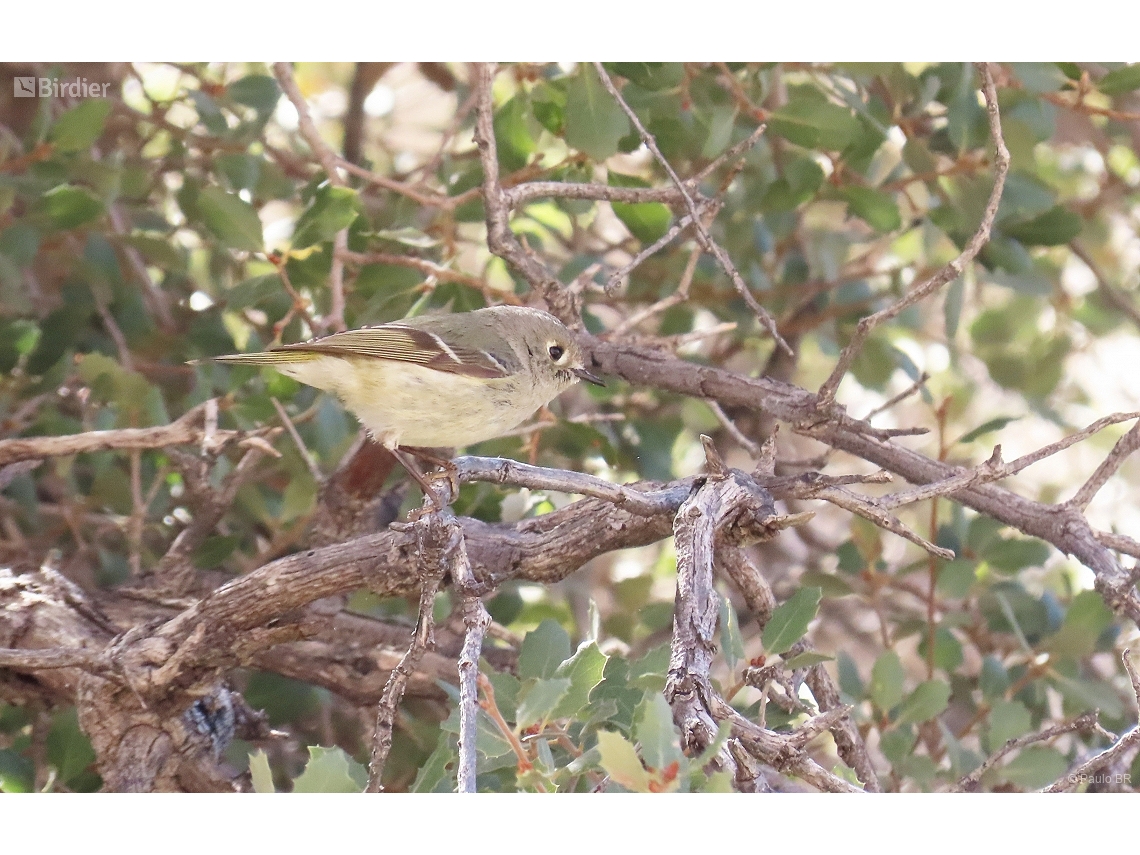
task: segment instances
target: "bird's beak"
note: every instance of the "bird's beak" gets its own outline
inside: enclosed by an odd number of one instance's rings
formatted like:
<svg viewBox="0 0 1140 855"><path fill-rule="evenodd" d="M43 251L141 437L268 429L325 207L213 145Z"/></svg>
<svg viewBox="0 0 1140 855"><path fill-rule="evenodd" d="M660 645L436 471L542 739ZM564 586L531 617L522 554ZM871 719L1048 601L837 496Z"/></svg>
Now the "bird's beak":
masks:
<svg viewBox="0 0 1140 855"><path fill-rule="evenodd" d="M580 379L590 383L604 388L606 384L598 377L582 367L570 368L570 371Z"/></svg>

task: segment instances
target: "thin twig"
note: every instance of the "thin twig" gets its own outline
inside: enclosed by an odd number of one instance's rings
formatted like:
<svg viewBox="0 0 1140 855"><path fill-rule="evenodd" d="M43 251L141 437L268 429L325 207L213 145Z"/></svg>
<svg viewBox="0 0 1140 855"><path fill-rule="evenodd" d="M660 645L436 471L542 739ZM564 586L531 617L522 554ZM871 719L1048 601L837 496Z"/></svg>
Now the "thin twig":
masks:
<svg viewBox="0 0 1140 855"><path fill-rule="evenodd" d="M336 186L345 186L344 180L337 168L337 154L322 138L309 110L308 105L294 78L291 63L278 62L273 64L273 72L280 86L298 113L298 129L308 144L311 151L321 165L330 183Z"/></svg>
<svg viewBox="0 0 1140 855"><path fill-rule="evenodd" d="M278 399L274 396L269 397L286 430L289 434L315 482L319 484L323 483L324 477L311 453L300 436L292 420Z"/></svg>
<svg viewBox="0 0 1140 855"><path fill-rule="evenodd" d="M1140 542L1128 536L1112 532L1093 531L1094 538L1105 546L1116 551L1135 557L1140 558Z"/></svg>
<svg viewBox="0 0 1140 855"><path fill-rule="evenodd" d="M728 416L715 400L706 399L705 403L709 407L725 429L729 432L736 442L747 451L754 461L759 461L764 454L763 448L744 434L740 429Z"/></svg>
<svg viewBox="0 0 1140 855"><path fill-rule="evenodd" d="M290 63L280 62L273 64L273 71L282 89L294 106L298 114L298 129L324 170L331 185L344 188L348 184L337 168L346 162L323 140L313 120L306 101L295 81ZM329 282L330 292L330 311L321 326L326 330L341 331L345 329L344 310L344 253L347 248L347 226L334 236Z"/></svg>
<svg viewBox="0 0 1140 855"><path fill-rule="evenodd" d="M202 425L203 414L207 408L208 402L193 408L169 425L145 428L131 428L94 431L71 435L31 437L0 440L0 466L22 461L116 449L125 450L137 449L144 450L183 444L198 444L208 435ZM264 429L250 433L239 431L219 430L214 433L215 439L222 444L248 436L265 434Z"/></svg>
<svg viewBox="0 0 1140 855"><path fill-rule="evenodd" d="M540 258L521 243L510 228L510 210L500 177L494 129L493 100L492 88L494 69L492 64L480 63L475 65L475 85L481 93L476 113L475 137L484 174L482 192L486 216L488 248L519 273L546 302L551 312L572 329L580 329L582 324L575 296L564 287Z"/></svg>
<svg viewBox="0 0 1140 855"><path fill-rule="evenodd" d="M435 568L429 568L423 579L416 627L410 646L390 675L377 709L369 767L369 777L365 792L377 793L383 790L382 779L384 767L392 745L397 710L405 692L408 680L417 667L425 652L434 646L434 603L445 565L437 561Z"/></svg>
<svg viewBox="0 0 1140 855"><path fill-rule="evenodd" d="M904 400L922 389L925 384L929 381L930 376L927 372L922 372L919 378L911 385L881 405L873 409L864 417L864 421L869 421L875 416L890 409L900 402Z"/></svg>
<svg viewBox="0 0 1140 855"><path fill-rule="evenodd" d="M1047 728L1039 732L1008 740L999 750L988 758L977 769L960 779L954 791L962 792L975 790L984 774L994 767L1003 757L1014 751L1032 744L1053 739L1065 734L1075 732L1086 732L1096 729L1098 714L1094 711L1085 713L1067 722Z"/></svg>
<svg viewBox="0 0 1140 855"><path fill-rule="evenodd" d="M652 202L669 204L682 201L681 195L675 188L650 188L622 187L592 183L569 183L553 181L534 181L524 183L504 191L503 198L509 207L515 208L541 198L559 198L626 203L633 204Z"/></svg>
<svg viewBox="0 0 1140 855"><path fill-rule="evenodd" d="M687 262L676 290L655 303L636 312L623 319L609 334L611 338L623 335L644 321L688 300L691 285L702 251L699 244L694 244L691 248Z"/></svg>
<svg viewBox="0 0 1140 855"><path fill-rule="evenodd" d="M1124 436L1120 438L1111 451L1089 478L1066 504L1083 511L1085 510L1096 494L1136 449L1140 447L1140 422L1137 422Z"/></svg>
<svg viewBox="0 0 1140 855"><path fill-rule="evenodd" d="M603 85L632 122L643 142L661 165L680 192L700 241L706 250L713 254L732 282L735 288L776 342L790 356L794 356L794 352L780 334L773 318L759 303L737 270L729 255L711 236L701 221L701 211L686 185L677 174L658 148L655 138L649 133L635 113L621 95L601 63L596 61L593 65Z"/></svg>
<svg viewBox="0 0 1140 855"><path fill-rule="evenodd" d="M1042 791L1049 793L1066 791L1086 780L1102 769L1111 765L1135 744L1140 743L1140 725L1126 732L1110 746L1047 787ZM1136 703L1140 711L1140 677L1130 655L1131 651L1127 648L1122 651L1121 657L1131 682Z"/></svg>
<svg viewBox="0 0 1140 855"><path fill-rule="evenodd" d="M997 95L992 73L987 63L978 63L977 68L981 74L991 137L995 149L994 164L994 184L979 226L961 253L933 276L912 289L901 299L879 312L863 317L858 323L850 341L840 354L834 370L817 392L821 408L826 408L834 402L837 390L872 330L897 316L907 308L921 301L961 275L963 270L977 255L989 240L992 227L1000 202L1010 162L1010 156L1002 134Z"/></svg>
<svg viewBox="0 0 1140 855"><path fill-rule="evenodd" d="M1089 253L1081 244L1074 240L1069 243L1069 248L1088 268L1096 279L1098 291L1109 305L1129 318L1133 325L1140 329L1140 310L1125 293L1110 283L1102 270Z"/></svg>
<svg viewBox="0 0 1140 855"><path fill-rule="evenodd" d="M987 483L1003 476L1004 468L1001 458L1001 445L996 445L989 459L980 465L961 474L902 492L876 498L874 503L885 510L922 501L928 499L951 494L966 487L981 483Z"/></svg>
<svg viewBox="0 0 1140 855"><path fill-rule="evenodd" d="M671 226L663 236L651 245L644 248L638 253L624 266L610 275L605 286L608 293L614 293L628 277L632 271L638 267L647 259L669 244L687 228L692 222L691 216L687 214ZM713 218L723 205L718 200L702 202L702 210L709 216ZM626 322L627 327L633 326L636 321L632 323ZM669 300L673 299L672 295L664 299Z"/></svg>
<svg viewBox="0 0 1140 855"><path fill-rule="evenodd" d="M1131 411L1112 414L1099 419L1080 430L1058 441L1026 454L1002 466L1002 478L1014 474L1043 459L1064 450L1081 441L1090 437L1106 427L1122 422L1140 418L1140 411Z"/></svg>

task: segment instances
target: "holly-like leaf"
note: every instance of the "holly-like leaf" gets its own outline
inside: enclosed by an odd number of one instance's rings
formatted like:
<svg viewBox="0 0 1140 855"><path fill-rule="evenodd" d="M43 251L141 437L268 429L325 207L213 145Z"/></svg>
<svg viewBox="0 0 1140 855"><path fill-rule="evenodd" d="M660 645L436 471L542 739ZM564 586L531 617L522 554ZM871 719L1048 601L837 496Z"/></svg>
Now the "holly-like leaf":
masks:
<svg viewBox="0 0 1140 855"><path fill-rule="evenodd" d="M258 793L272 793L276 792L266 752L262 748L249 754L249 769L254 790Z"/></svg>
<svg viewBox="0 0 1140 855"><path fill-rule="evenodd" d="M775 609L764 630L762 640L765 649L773 653L783 653L804 635L810 623L816 616L822 595L821 587L807 587L799 590L784 603Z"/></svg>
<svg viewBox="0 0 1140 855"><path fill-rule="evenodd" d="M361 765L351 758L339 747L327 748L319 746L309 746L310 759L301 775L294 782L293 792L298 793L358 793L362 791L367 780L367 773Z"/></svg>
<svg viewBox="0 0 1140 855"><path fill-rule="evenodd" d="M557 621L548 618L525 636L519 651L518 670L520 679L542 679L553 677L563 661L570 658L571 649L569 636Z"/></svg>
<svg viewBox="0 0 1140 855"><path fill-rule="evenodd" d="M619 785L635 792L649 792L650 776L642 764L633 745L619 733L608 731L599 731L597 736L598 740L598 749L601 755L600 764L607 774Z"/></svg>
<svg viewBox="0 0 1140 855"><path fill-rule="evenodd" d="M621 108L605 89L592 66L583 63L579 74L569 83L565 111L565 139L568 144L597 161L603 161L618 152L618 143L630 130L629 120Z"/></svg>

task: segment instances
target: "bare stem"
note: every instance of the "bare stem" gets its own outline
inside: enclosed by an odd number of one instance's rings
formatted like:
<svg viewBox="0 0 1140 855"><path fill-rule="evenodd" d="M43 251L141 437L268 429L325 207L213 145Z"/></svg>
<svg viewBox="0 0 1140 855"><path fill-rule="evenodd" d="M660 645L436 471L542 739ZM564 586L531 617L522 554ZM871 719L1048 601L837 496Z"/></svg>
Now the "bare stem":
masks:
<svg viewBox="0 0 1140 855"><path fill-rule="evenodd" d="M931 277L914 288L901 299L885 309L860 319L851 340L841 353L833 371L818 391L820 407L825 408L834 402L836 392L841 382L848 372L870 333L878 326L896 317L907 308L919 302L959 276L967 264L973 260L989 240L992 227L1001 199L1010 158L1002 133L996 90L992 73L987 63L978 63L977 67L982 77L991 137L995 149L994 168L994 184L980 223L976 231L960 254Z"/></svg>

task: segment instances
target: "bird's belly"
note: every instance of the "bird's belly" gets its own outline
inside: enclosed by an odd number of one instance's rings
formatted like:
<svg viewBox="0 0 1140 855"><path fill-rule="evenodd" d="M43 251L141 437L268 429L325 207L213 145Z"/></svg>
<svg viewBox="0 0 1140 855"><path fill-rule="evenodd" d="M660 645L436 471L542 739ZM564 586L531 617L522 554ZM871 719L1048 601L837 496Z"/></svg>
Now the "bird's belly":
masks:
<svg viewBox="0 0 1140 855"><path fill-rule="evenodd" d="M431 447L465 446L502 435L522 423L547 401L543 395L515 377L489 380L442 372L420 366L383 360L354 360L351 366L341 358L324 361L319 377L303 369L292 373L298 380L336 394L378 441L388 445L409 445Z"/></svg>

